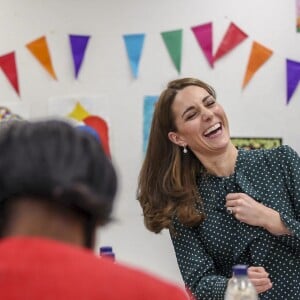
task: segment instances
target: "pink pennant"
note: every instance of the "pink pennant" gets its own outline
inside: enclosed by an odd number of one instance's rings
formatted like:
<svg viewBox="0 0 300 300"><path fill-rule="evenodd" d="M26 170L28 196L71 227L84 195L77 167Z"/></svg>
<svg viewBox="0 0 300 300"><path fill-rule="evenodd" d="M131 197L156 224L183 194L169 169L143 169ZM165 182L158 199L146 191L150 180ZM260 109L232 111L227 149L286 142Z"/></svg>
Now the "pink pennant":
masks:
<svg viewBox="0 0 300 300"><path fill-rule="evenodd" d="M213 47L212 34L212 22L201 25L195 26L191 28L196 38L198 43L202 50L211 67L213 67L213 60L214 62L212 51Z"/></svg>
<svg viewBox="0 0 300 300"><path fill-rule="evenodd" d="M220 58L232 50L249 36L245 33L233 23L230 23L230 24L218 48L214 57L214 61L218 60Z"/></svg>
<svg viewBox="0 0 300 300"><path fill-rule="evenodd" d="M8 79L15 90L20 97L19 89L18 78L16 63L15 58L15 52L12 52L5 55L2 55L0 58L0 66Z"/></svg>

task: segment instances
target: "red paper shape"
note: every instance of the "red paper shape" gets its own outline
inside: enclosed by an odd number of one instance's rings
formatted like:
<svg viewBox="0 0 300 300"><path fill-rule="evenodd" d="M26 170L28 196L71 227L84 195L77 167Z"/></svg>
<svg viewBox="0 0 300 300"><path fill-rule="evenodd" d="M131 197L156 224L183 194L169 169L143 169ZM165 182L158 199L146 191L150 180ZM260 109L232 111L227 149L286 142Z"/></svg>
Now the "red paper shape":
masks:
<svg viewBox="0 0 300 300"><path fill-rule="evenodd" d="M212 34L212 22L204 24L196 26L195 26L191 28L196 38L198 43L202 50L211 67L213 67L213 60L214 62L212 51L213 47Z"/></svg>
<svg viewBox="0 0 300 300"><path fill-rule="evenodd" d="M108 157L111 157L109 143L109 133L108 126L105 120L98 116L91 115L85 118L84 118L83 122L87 125L91 127L96 130L99 135L101 142L102 145L105 152Z"/></svg>
<svg viewBox="0 0 300 300"><path fill-rule="evenodd" d="M220 58L229 52L248 37L249 36L245 33L233 23L231 22L219 46L214 57L214 61L218 60Z"/></svg>
<svg viewBox="0 0 300 300"><path fill-rule="evenodd" d="M4 73L19 96L20 96L17 70L15 58L15 52L12 52L5 55L2 55L0 58L0 66L2 69Z"/></svg>

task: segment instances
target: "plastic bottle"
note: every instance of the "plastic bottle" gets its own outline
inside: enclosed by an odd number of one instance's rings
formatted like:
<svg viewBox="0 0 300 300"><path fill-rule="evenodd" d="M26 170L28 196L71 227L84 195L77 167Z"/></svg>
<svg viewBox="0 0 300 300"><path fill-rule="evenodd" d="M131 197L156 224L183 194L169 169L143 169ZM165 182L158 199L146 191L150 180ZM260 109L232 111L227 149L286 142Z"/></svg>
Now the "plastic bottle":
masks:
<svg viewBox="0 0 300 300"><path fill-rule="evenodd" d="M101 246L99 249L99 253L100 257L105 258L112 259L110 260L115 261L115 252L114 254L113 250L111 246Z"/></svg>
<svg viewBox="0 0 300 300"><path fill-rule="evenodd" d="M247 266L245 265L234 265L232 271L233 269L233 276L231 280L229 282L226 291L225 296L225 300L258 300L258 296L256 291L254 287L248 277L247 272Z"/></svg>

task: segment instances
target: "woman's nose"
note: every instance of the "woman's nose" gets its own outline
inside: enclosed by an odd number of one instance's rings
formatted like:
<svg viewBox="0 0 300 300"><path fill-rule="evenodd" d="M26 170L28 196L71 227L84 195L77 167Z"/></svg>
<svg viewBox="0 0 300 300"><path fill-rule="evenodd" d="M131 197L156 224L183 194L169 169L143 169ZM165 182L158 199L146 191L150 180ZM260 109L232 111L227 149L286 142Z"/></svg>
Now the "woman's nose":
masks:
<svg viewBox="0 0 300 300"><path fill-rule="evenodd" d="M206 108L202 108L201 115L203 120L206 120L212 118L213 114L213 113L210 109Z"/></svg>

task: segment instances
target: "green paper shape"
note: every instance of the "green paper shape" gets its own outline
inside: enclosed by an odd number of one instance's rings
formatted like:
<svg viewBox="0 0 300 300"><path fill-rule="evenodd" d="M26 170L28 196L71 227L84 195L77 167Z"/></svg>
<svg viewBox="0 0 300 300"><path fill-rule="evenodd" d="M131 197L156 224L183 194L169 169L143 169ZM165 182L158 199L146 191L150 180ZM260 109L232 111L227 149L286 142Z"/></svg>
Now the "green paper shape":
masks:
<svg viewBox="0 0 300 300"><path fill-rule="evenodd" d="M168 51L171 58L179 74L181 70L181 64L182 44L182 28L178 30L162 32L161 34Z"/></svg>

